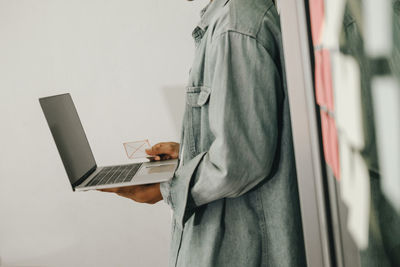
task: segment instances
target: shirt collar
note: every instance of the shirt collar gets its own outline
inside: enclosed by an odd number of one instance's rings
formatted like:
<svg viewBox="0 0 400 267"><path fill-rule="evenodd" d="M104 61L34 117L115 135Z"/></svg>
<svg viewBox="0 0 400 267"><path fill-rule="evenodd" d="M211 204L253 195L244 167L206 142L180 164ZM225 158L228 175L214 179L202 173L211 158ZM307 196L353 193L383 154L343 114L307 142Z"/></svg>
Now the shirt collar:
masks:
<svg viewBox="0 0 400 267"><path fill-rule="evenodd" d="M201 19L197 26L198 27L205 31L210 23L212 19L218 11L219 11L231 0L213 0L212 2L208 3L206 7L202 9L200 13Z"/></svg>

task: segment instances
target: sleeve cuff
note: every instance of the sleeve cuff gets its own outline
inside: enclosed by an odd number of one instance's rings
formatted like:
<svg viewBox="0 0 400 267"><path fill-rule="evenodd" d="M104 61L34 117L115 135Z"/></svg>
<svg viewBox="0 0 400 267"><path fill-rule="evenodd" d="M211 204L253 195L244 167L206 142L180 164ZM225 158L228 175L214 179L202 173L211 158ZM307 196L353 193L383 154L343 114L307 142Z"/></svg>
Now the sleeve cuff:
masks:
<svg viewBox="0 0 400 267"><path fill-rule="evenodd" d="M171 198L170 191L171 184L171 180L168 181L160 183L160 188L161 194L165 203L167 204L173 209ZM172 179L174 179L173 177Z"/></svg>
<svg viewBox="0 0 400 267"><path fill-rule="evenodd" d="M164 191L167 195L166 199L170 201L170 205L174 212L174 218L177 224L182 230L184 225L194 212L195 206L193 201L190 195L190 191L191 181L198 166L206 153L207 152L203 152L182 166L176 171L175 175L172 180L170 180L169 192ZM167 186L162 185L164 186L160 186L160 190L164 190Z"/></svg>

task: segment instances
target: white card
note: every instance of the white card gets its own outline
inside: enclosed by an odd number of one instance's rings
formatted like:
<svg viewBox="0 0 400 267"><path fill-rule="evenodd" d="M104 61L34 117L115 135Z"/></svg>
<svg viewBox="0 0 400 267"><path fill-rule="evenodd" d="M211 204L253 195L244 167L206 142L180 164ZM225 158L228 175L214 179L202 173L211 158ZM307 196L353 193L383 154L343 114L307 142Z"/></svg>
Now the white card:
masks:
<svg viewBox="0 0 400 267"><path fill-rule="evenodd" d="M374 78L372 82L372 90L375 122L379 162L381 177L381 187L383 192L389 201L400 214L400 87L397 80L390 76Z"/></svg>
<svg viewBox="0 0 400 267"><path fill-rule="evenodd" d="M341 177L339 185L340 187L341 198L343 201L348 207L351 202L352 198L352 180L348 177L351 177L352 172L351 151L351 150L348 144L343 136L339 136L339 147L340 171Z"/></svg>
<svg viewBox="0 0 400 267"><path fill-rule="evenodd" d="M365 146L363 127L362 114L360 69L356 60L352 57L340 53L336 53L332 55L333 65L333 80L335 103L335 117L339 133L344 135L351 145L351 146L360 150Z"/></svg>
<svg viewBox="0 0 400 267"><path fill-rule="evenodd" d="M340 147L340 163L341 169L340 190L342 199L348 208L347 226L350 233L359 249L363 249L367 248L368 244L369 213L370 209L370 181L368 169L366 164L359 152L351 149L348 143L343 136L339 141Z"/></svg>
<svg viewBox="0 0 400 267"><path fill-rule="evenodd" d="M365 49L368 55L372 57L382 57L389 56L391 52L392 48L393 40L392 23L392 0L363 0L363 14L364 22L363 20L365 34L364 38L365 44Z"/></svg>
<svg viewBox="0 0 400 267"><path fill-rule="evenodd" d="M346 0L334 0L332 1L325 1L325 13L323 30L322 37L322 44L325 48L332 49L339 49L339 39L340 31L342 26L345 8Z"/></svg>

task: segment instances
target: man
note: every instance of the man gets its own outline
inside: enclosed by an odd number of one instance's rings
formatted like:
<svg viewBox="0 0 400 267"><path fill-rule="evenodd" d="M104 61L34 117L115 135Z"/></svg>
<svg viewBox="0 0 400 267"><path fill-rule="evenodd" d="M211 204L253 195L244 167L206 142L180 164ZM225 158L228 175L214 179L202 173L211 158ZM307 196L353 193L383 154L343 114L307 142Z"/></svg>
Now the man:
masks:
<svg viewBox="0 0 400 267"><path fill-rule="evenodd" d="M290 123L290 119L284 70L278 14L272 0L213 0L202 12L200 22L193 32L196 48L195 58L186 91L186 108L183 123L180 149L178 143L159 143L146 153L157 156L156 160L167 158L180 158L180 164L172 181L160 184L127 187L102 191L113 192L139 202L154 203L164 199L174 211L170 259L170 266L226 266L230 267L277 266L306 266L305 262Z"/></svg>

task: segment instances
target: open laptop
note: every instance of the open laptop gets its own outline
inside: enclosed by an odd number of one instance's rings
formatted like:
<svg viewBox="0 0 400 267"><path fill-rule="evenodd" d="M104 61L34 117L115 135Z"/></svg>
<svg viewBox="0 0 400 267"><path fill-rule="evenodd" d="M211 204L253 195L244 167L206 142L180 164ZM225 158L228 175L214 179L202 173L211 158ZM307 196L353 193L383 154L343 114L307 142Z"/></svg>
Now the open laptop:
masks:
<svg viewBox="0 0 400 267"><path fill-rule="evenodd" d="M87 139L76 109L70 94L57 95L41 98L39 100L41 106L68 176L73 190L76 191L82 191L135 185L156 183L166 181L172 178L178 163L177 159L163 161L128 164L102 167L98 167Z"/></svg>

